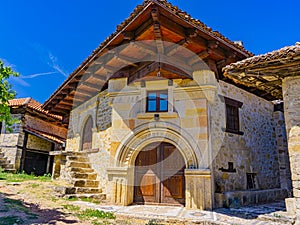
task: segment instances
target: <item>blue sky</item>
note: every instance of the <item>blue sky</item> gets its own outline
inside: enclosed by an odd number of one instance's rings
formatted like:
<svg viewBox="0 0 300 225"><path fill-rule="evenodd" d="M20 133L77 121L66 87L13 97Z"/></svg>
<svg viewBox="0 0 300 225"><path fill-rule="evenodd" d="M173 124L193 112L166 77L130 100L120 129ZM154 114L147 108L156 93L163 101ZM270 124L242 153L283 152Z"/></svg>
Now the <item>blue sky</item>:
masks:
<svg viewBox="0 0 300 225"><path fill-rule="evenodd" d="M8 1L1 1L0 28L0 58L21 74L20 78L10 80L18 94L17 97L32 97L42 103L52 94L73 70L78 67L85 58L109 35L113 32L118 24L128 17L136 5L140 4L143 0L113 0L109 1L99 0L67 0L63 1L55 0L50 1L32 0L28 1L22 0L12 0ZM256 0L248 1L181 0L170 0L171 3L188 12L191 16L200 20L213 29L220 32L231 40L242 40L246 49L256 54L265 53L287 45L291 45L300 40L300 25L299 12L300 4L299 0L291 0L281 1L277 0L269 1Z"/></svg>

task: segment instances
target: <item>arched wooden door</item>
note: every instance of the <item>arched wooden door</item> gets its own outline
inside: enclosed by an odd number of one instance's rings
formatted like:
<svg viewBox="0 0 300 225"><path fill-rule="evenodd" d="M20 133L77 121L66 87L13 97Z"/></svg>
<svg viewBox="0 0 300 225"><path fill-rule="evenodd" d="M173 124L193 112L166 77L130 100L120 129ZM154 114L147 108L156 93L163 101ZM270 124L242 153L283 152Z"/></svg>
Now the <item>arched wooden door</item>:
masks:
<svg viewBox="0 0 300 225"><path fill-rule="evenodd" d="M135 162L135 178L134 201L136 203L153 204L157 203L166 204L178 204L185 205L185 184L184 173L185 165L183 157L176 147L167 143L154 143L144 148L138 155Z"/></svg>

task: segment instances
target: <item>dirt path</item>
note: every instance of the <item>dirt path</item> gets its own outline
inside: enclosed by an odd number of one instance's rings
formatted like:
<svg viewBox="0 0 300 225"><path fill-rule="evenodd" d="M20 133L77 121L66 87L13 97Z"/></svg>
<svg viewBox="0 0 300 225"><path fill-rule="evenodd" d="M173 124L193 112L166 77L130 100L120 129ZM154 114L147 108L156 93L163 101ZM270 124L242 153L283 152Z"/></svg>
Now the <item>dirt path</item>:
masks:
<svg viewBox="0 0 300 225"><path fill-rule="evenodd" d="M88 216L83 213L88 209L93 210L99 208L112 207L103 205L91 204L88 202L76 201L72 201L65 199L56 196L57 192L53 189L57 186L62 186L66 185L57 181L40 181L36 180L14 183L7 183L3 180L0 180L0 225L13 225L46 224L61 225L65 224L82 225L149 225L169 225L174 224L178 225L205 224L277 224L292 224L292 221L285 217L280 208L276 203L270 211L270 207L263 206L241 210L239 209L235 210L223 209L216 210L213 214L217 217L217 220L203 220L202 222L189 220L179 220L180 217L160 220L164 222L152 221L152 218L159 218L161 217L143 216L147 214L148 207L141 208L133 206L129 207L115 213L116 218L112 218L102 217L89 212ZM258 215L265 211L263 218L257 219ZM200 216L198 212L199 219L209 212L202 212ZM254 214L252 219L245 219L244 217ZM185 211L189 214L194 215L192 211ZM165 212L166 216L171 212Z"/></svg>
<svg viewBox="0 0 300 225"><path fill-rule="evenodd" d="M5 184L4 182L0 182L0 225L5 224L5 225L14 224L54 224L58 225L63 224L84 224L89 225L89 222L80 221L77 217L73 216L67 211L64 209L63 205L68 203L66 201L57 198L51 194L52 188L48 182L41 183L40 181L26 181L28 182Z"/></svg>

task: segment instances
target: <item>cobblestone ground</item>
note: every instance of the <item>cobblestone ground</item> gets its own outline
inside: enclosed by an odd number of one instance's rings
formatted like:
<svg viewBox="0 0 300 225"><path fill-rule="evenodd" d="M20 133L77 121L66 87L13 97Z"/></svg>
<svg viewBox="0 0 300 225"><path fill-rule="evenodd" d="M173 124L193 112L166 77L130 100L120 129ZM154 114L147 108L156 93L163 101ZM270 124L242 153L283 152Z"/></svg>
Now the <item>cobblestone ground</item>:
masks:
<svg viewBox="0 0 300 225"><path fill-rule="evenodd" d="M234 209L218 209L213 212L196 210L187 210L182 207L162 206L147 206L135 205L126 207L97 204L81 201L71 201L56 197L53 187L62 184L54 182L46 182L32 181L8 184L0 181L0 225L21 224L53 224L57 225L64 224L77 224L88 225L92 224L96 225L101 224L151 225L156 225L161 224L165 225L176 224L188 225L197 224L228 224L232 225L247 224L268 224L272 225L287 224L293 224L293 219L286 215L284 202L280 202L250 207L245 207ZM116 215L116 219L111 219L79 218L75 213L64 207L66 205L70 205L81 209L79 210L90 209L96 209L107 212L112 212Z"/></svg>

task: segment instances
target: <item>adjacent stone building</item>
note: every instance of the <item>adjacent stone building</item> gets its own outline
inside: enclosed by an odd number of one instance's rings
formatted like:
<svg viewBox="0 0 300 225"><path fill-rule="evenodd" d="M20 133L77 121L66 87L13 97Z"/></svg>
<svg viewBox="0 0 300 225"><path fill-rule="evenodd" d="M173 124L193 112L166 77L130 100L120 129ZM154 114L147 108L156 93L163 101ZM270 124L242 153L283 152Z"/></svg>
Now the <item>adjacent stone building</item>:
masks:
<svg viewBox="0 0 300 225"><path fill-rule="evenodd" d="M300 134L299 130L300 122L300 64L300 44L298 41L295 45L286 47L261 55L252 57L225 67L225 76L233 80L238 84L256 88L269 93L278 99L282 99L284 103L284 115L280 113L276 115L275 120L281 126L282 133L277 131L276 129L279 154L281 184L285 184L290 174L285 174L283 168L286 168L287 164L286 162L290 161L291 165L291 175L293 187L293 198L286 199L287 212L291 214L296 214L296 224L300 224L300 165L299 161L300 157ZM286 151L286 135L288 138L288 147L289 159L284 152ZM283 118L285 118L285 126L283 126ZM284 132L286 127L287 136Z"/></svg>
<svg viewBox="0 0 300 225"><path fill-rule="evenodd" d="M60 154L60 178L67 180L75 186L67 194L104 194L111 203L123 205L135 204L162 204L183 205L188 208L209 209L220 207L234 207L283 199L291 194L291 184L284 115L276 96L270 91L238 83L224 76L222 70L223 66L254 56L239 44L231 41L166 1L148 0L139 5L129 17L79 66L44 104L44 109L63 116L69 123L68 134L65 151Z"/></svg>
<svg viewBox="0 0 300 225"><path fill-rule="evenodd" d="M41 104L31 98L23 98L19 99L10 100L9 104L12 116L18 119L19 123L14 124L11 132L6 131L5 124L1 124L0 147L0 166L7 171L24 171L27 173L33 173L36 175L52 174L53 161L54 157L50 153L56 150L62 151L66 139L67 131L66 126L62 124L62 117L60 116L49 113L41 108Z"/></svg>

